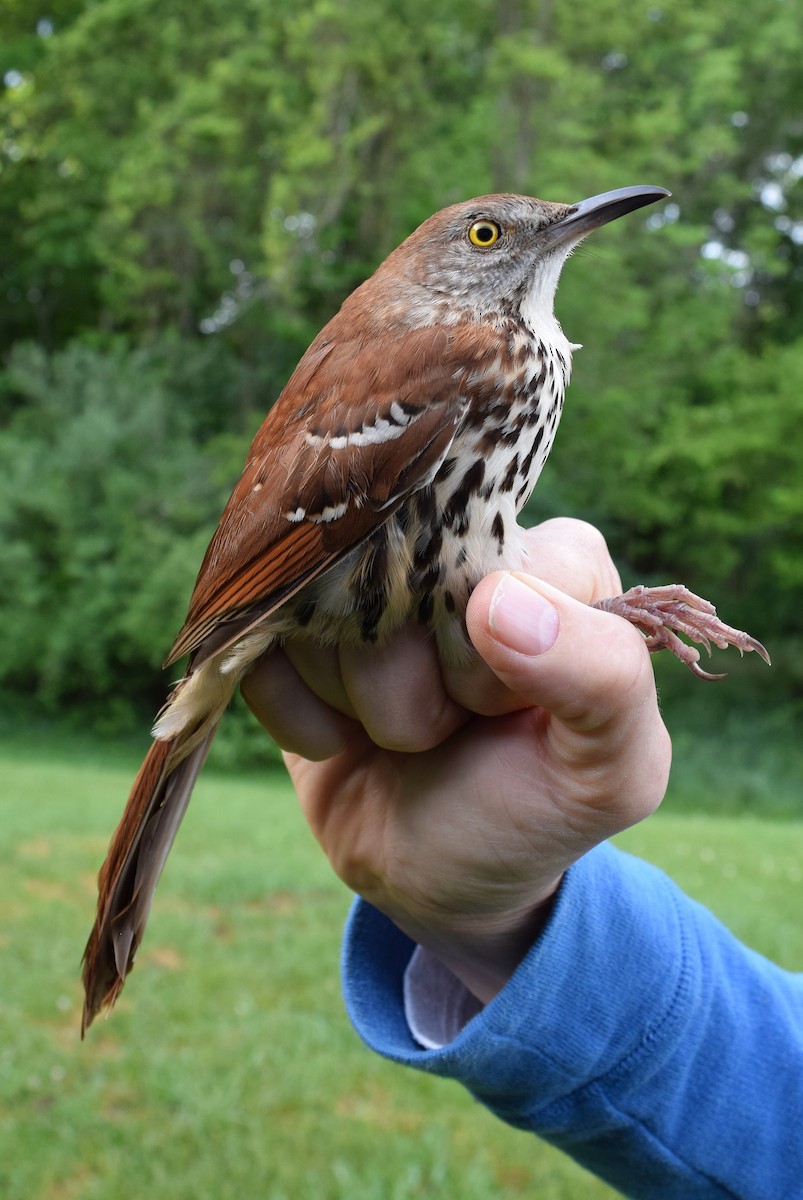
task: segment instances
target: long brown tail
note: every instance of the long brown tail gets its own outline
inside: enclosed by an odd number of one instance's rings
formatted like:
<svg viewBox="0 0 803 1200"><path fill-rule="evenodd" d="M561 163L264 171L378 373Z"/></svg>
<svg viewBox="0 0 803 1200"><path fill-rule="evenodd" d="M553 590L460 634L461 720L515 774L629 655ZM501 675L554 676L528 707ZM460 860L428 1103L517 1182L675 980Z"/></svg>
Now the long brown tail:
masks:
<svg viewBox="0 0 803 1200"><path fill-rule="evenodd" d="M96 919L83 956L83 979L85 995L82 1023L82 1038L100 1009L113 1005L132 966L146 924L155 890L165 862L189 802L194 784L204 762L216 728L216 723L187 756L182 756L181 735L172 741L155 741L142 764L98 878L99 892Z"/></svg>

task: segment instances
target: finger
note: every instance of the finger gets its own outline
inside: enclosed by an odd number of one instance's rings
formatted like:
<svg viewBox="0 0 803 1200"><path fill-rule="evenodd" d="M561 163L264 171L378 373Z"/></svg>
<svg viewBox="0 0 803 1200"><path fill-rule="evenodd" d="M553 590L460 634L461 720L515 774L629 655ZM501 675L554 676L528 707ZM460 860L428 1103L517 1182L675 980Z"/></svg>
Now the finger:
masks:
<svg viewBox="0 0 803 1200"><path fill-rule="evenodd" d="M447 737L457 725L450 719L443 693L457 705L479 715L500 715L522 707L522 701L510 692L476 655L465 666L451 667L437 664L435 641L412 626L410 635L396 634L385 651L366 643L357 649L320 647L306 639L287 639L283 649L300 676L313 692L338 712L357 720L365 719L382 746L409 750L422 749L418 728L436 717L430 725L426 742L440 730ZM402 720L395 740L387 729L389 714L394 713ZM342 673L342 662L347 664L349 683L355 699L349 695ZM411 677L423 664L426 672L416 681ZM422 643L429 652L422 654Z"/></svg>
<svg viewBox="0 0 803 1200"><path fill-rule="evenodd" d="M468 714L447 694L440 671L434 640L421 626L411 624L403 628L387 644L340 648L340 669L344 688L354 712L373 742L384 749L419 753L440 744L467 720Z"/></svg>
<svg viewBox="0 0 803 1200"><path fill-rule="evenodd" d="M317 645L308 639L297 639L289 638L284 644L284 651L298 674L312 692L327 704L345 716L356 719L356 714L343 683L338 651L336 647L324 647Z"/></svg>
<svg viewBox="0 0 803 1200"><path fill-rule="evenodd" d="M441 664L441 675L446 692L456 704L474 714L481 716L493 717L515 712L527 706L526 701L508 688L483 660L475 654L467 663L458 665Z"/></svg>
<svg viewBox="0 0 803 1200"><path fill-rule="evenodd" d="M599 620L613 616L579 603L538 578L500 573L483 580L470 599L467 627L478 652L505 684L532 705L558 719L548 722L549 748L555 764L590 769L587 775L591 790L615 805L620 816L632 803L632 819L639 819L661 801L667 783L671 752L668 735L659 714L652 669L645 641L638 631L621 618ZM608 789L601 787L601 771L608 778Z"/></svg>
<svg viewBox="0 0 803 1200"><path fill-rule="evenodd" d="M263 657L241 683L241 691L250 709L281 748L313 761L330 758L348 748L360 732L358 725L323 701L306 685L283 651L279 650Z"/></svg>
<svg viewBox="0 0 803 1200"><path fill-rule="evenodd" d="M597 528L586 522L568 518L556 518L523 532L523 542L534 574L575 598L586 603L621 593L621 583L604 538ZM442 666L442 675L447 692L459 704L477 715L500 716L521 709L526 703L513 692L482 662L474 661L462 666Z"/></svg>
<svg viewBox="0 0 803 1200"><path fill-rule="evenodd" d="M655 702L654 680L644 637L625 621L574 600L542 580L520 574L498 573L484 578L471 597L467 617L469 633L479 653L503 682L531 705L544 708L570 729L583 734L606 727L611 721L638 708L641 701Z"/></svg>
<svg viewBox="0 0 803 1200"><path fill-rule="evenodd" d="M529 561L527 572L541 578L576 599L589 604L599 599L618 595L622 589L618 572L612 560L603 535L592 525L583 521L567 518L556 518L529 529L524 534L524 542Z"/></svg>
<svg viewBox="0 0 803 1200"><path fill-rule="evenodd" d="M472 595L468 612L468 630L479 653L504 683L531 704L545 708L570 727L584 732L606 722L632 700L632 688L651 689L652 677L644 638L622 618L599 620L612 616L578 602L542 580L516 573L496 573L483 580Z"/></svg>
<svg viewBox="0 0 803 1200"><path fill-rule="evenodd" d="M343 715L364 722L380 746L411 751L431 748L433 738L449 736L460 722L448 701L477 715L495 716L519 710L523 704L475 654L468 663L456 667L438 663L435 639L413 624L408 630L396 634L383 648L365 644L356 649L320 647L306 639L287 639L283 651L311 692ZM395 738L388 725L392 714L400 721ZM348 686L343 677L343 664L348 672Z"/></svg>

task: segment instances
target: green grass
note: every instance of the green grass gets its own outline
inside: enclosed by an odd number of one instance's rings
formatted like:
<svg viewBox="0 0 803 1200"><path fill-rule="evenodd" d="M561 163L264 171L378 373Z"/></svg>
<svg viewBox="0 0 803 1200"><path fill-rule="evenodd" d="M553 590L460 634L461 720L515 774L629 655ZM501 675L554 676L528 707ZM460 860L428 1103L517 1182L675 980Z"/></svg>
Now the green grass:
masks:
<svg viewBox="0 0 803 1200"><path fill-rule="evenodd" d="M674 808L720 815L749 814L803 819L803 698L791 683L779 684L776 668L770 670L753 654L742 660L717 651L708 667L731 672L722 683L696 683L670 656L654 655L655 669L664 716L673 738L673 776L670 794ZM783 648L778 653L783 665Z"/></svg>
<svg viewBox="0 0 803 1200"><path fill-rule="evenodd" d="M138 964L115 1012L79 1043L79 960L93 910L95 872L129 784L134 758L113 749L88 754L43 740L0 744L2 842L0 852L0 1195L6 1200L114 1200L266 1197L270 1200L406 1200L413 1197L601 1199L615 1194L545 1145L500 1124L454 1085L385 1064L361 1046L343 1013L338 970L341 928L350 901L307 832L283 776L239 777L212 772L203 778L166 872ZM790 821L695 816L675 813L670 810L622 837L622 845L659 863L752 944L791 968L803 962L803 932L799 920L803 825Z"/></svg>

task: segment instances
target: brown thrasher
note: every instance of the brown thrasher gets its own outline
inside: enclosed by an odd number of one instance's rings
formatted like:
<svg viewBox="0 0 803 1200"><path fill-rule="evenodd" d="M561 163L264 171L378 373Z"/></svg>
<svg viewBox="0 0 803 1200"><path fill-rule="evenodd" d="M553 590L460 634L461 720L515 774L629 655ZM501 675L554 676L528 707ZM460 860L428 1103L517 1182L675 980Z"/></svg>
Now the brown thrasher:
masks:
<svg viewBox="0 0 803 1200"><path fill-rule="evenodd" d="M628 187L569 206L516 195L489 195L445 208L423 223L352 295L313 342L254 439L244 468L201 565L186 621L165 664L190 654L188 669L156 722L154 742L139 772L100 874L97 917L84 955L84 1032L102 1006L113 1004L133 963L160 874L220 718L240 681L257 659L289 634L322 643L380 641L413 617L431 628L443 661L463 662L471 653L463 618L469 594L483 575L500 568L529 569L516 516L531 493L553 442L571 369L572 349L552 311L561 265L581 239L599 226L670 194L659 187ZM699 652L676 637L680 631L699 642L767 653L756 640L719 622L712 606L678 586L635 590L599 605L627 617L645 633L650 650L666 645L700 676Z"/></svg>

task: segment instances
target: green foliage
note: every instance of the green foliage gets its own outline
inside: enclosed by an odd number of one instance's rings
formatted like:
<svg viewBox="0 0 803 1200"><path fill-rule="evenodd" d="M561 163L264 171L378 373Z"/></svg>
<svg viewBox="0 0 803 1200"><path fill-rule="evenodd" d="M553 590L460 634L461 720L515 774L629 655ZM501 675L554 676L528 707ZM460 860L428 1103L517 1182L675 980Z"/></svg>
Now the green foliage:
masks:
<svg viewBox="0 0 803 1200"><path fill-rule="evenodd" d="M122 347L102 353L77 343L50 358L34 345L16 347L6 377L16 403L0 443L0 535L6 551L0 560L0 610L3 626L15 635L5 641L1 667L3 683L49 708L77 703L96 719L120 721L133 701L150 692L171 633L179 628L191 585L221 499L214 448L202 450L195 444L186 411L177 405L145 352L127 353Z"/></svg>
<svg viewBox="0 0 803 1200"><path fill-rule="evenodd" d="M5 1200L66 1196L79 1200L137 1200L150 1193L181 1200L254 1196L293 1200L409 1200L432 1196L479 1200L535 1196L542 1200L613 1200L614 1192L541 1142L499 1123L457 1086L383 1063L364 1048L349 1027L338 992L338 951L348 898L313 841L285 778L270 775L235 778L205 772L167 868L135 970L110 1020L95 1023L85 1043L79 1042L79 955L94 911L94 875L135 764L133 757L34 739L0 746L2 841L0 848L0 974L4 980L0 1013L0 1192ZM658 863L751 945L790 969L798 969L803 951L799 906L803 828L799 822L676 815L671 795L664 812L621 837L623 846Z"/></svg>
<svg viewBox="0 0 803 1200"><path fill-rule="evenodd" d="M800 688L803 480L798 463L801 432L803 227L800 211L803 81L796 6L771 0L676 0L652 7L639 0L579 0L568 7L543 0L361 3L356 0L102 0L53 0L47 25L16 0L0 16L4 92L0 92L0 329L11 353L0 381L2 608L15 629L0 664L8 694L109 713L114 682L138 707L155 702L155 664L180 619L203 546L252 433L311 337L344 296L424 215L453 200L490 190L521 190L563 200L642 180L672 187L672 201L603 231L566 269L558 309L571 340L583 342L558 444L534 500L533 515L575 512L603 526L629 579L680 579L712 596L726 617L779 647L790 688Z"/></svg>

